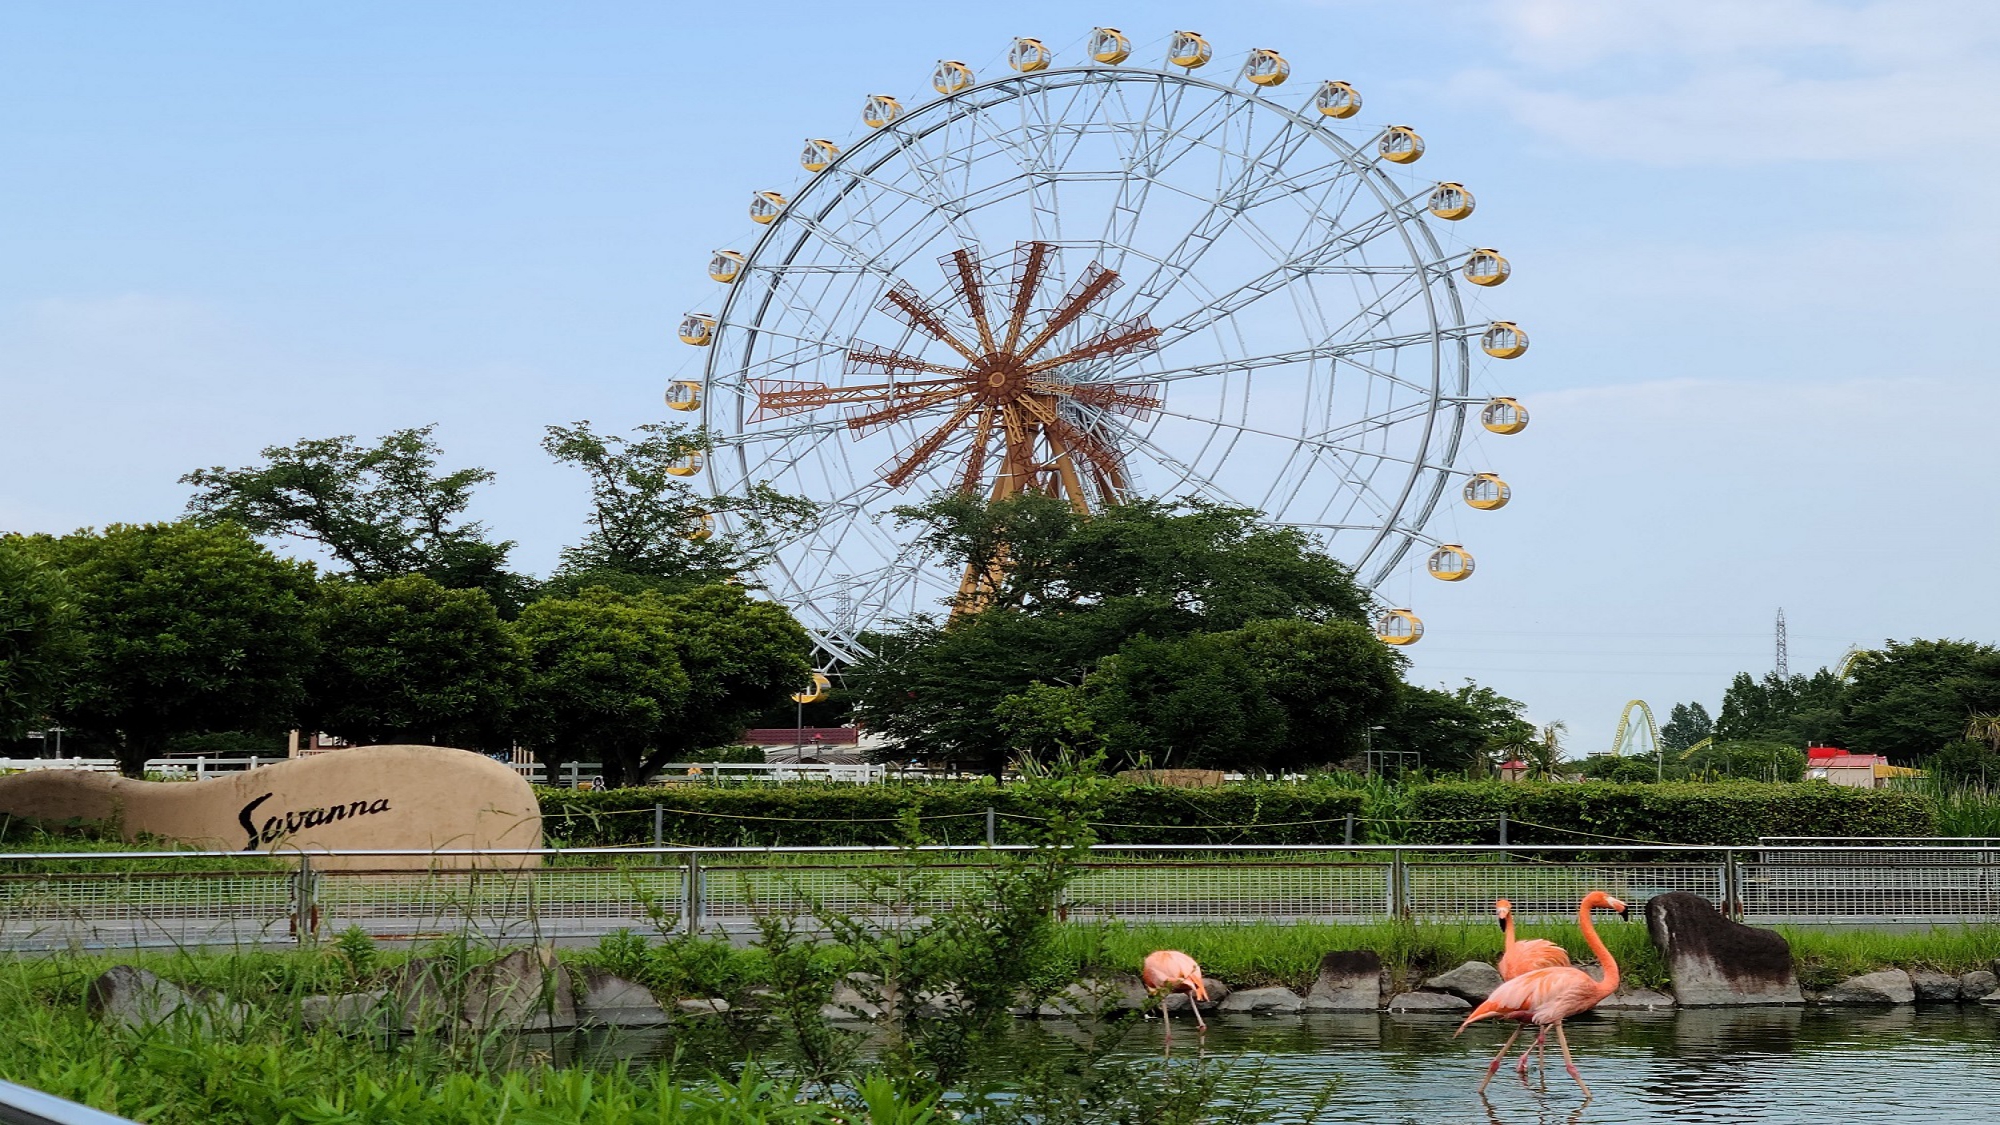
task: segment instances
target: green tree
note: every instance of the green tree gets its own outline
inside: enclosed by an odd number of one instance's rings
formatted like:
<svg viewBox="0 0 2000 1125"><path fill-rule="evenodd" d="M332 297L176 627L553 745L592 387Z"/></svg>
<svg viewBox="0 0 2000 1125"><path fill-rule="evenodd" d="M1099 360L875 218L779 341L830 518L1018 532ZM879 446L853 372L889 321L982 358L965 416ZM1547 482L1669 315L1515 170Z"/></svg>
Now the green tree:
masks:
<svg viewBox="0 0 2000 1125"><path fill-rule="evenodd" d="M1975 714L2000 711L2000 649L1970 641L1914 639L1906 642L1887 641L1883 648L1856 654L1844 703L1843 731L1848 749L1887 756L1900 764L1919 765L1932 753L1963 739L1969 722Z"/></svg>
<svg viewBox="0 0 2000 1125"><path fill-rule="evenodd" d="M1279 770L1337 763L1359 751L1370 727L1380 724L1398 705L1404 659L1397 651L1381 643L1368 627L1346 621L1259 620L1215 637L1242 654L1255 681L1284 714L1286 735L1263 765Z"/></svg>
<svg viewBox="0 0 2000 1125"><path fill-rule="evenodd" d="M590 484L591 506L584 540L562 552L560 569L550 582L550 592L564 597L593 584L625 593L676 591L723 580L759 565L778 541L796 532L817 513L811 502L782 494L760 482L727 497L694 488L704 475L677 475L673 470L710 456L710 443L702 430L657 422L638 426L633 437L598 434L586 420L572 426L548 426L541 446L556 462L583 470ZM711 522L725 516L732 533L718 535Z"/></svg>
<svg viewBox="0 0 2000 1125"><path fill-rule="evenodd" d="M1718 742L1775 742L1796 745L1838 741L1841 736L1844 683L1824 667L1814 673L1779 677L1774 671L1758 678L1739 672L1727 690L1711 733Z"/></svg>
<svg viewBox="0 0 2000 1125"><path fill-rule="evenodd" d="M812 641L794 617L779 605L752 599L741 587L712 583L675 595L652 598L665 615L680 665L690 679L689 699L682 723L660 737L641 775L691 751L735 742L755 717L810 684Z"/></svg>
<svg viewBox="0 0 2000 1125"><path fill-rule="evenodd" d="M117 740L120 768L133 777L178 734L257 729L292 723L304 698L303 675L317 654L306 614L313 591L313 567L275 557L239 526L184 523L110 526L101 533L82 532L45 542L51 560L61 567L76 597L85 654L60 712L67 723Z"/></svg>
<svg viewBox="0 0 2000 1125"><path fill-rule="evenodd" d="M596 587L571 598L543 598L529 605L509 627L525 652L527 668L516 725L525 743L534 748L553 780L561 764L581 753L597 758L610 785L640 782L645 757L683 717L692 688L667 616L654 597L629 597Z"/></svg>
<svg viewBox="0 0 2000 1125"><path fill-rule="evenodd" d="M1714 724L1706 708L1699 702L1677 703L1671 709L1668 720L1660 732L1662 746L1668 753L1684 751L1713 734Z"/></svg>
<svg viewBox="0 0 2000 1125"><path fill-rule="evenodd" d="M1131 640L1090 674L1083 688L1094 727L1102 733L1113 764L1119 767L1270 769L1287 734L1285 712L1273 699L1240 649L1217 635L1201 635L1161 641L1143 635Z"/></svg>
<svg viewBox="0 0 2000 1125"><path fill-rule="evenodd" d="M1439 690L1403 683L1398 685L1394 703L1373 735L1373 748L1384 751L1415 752L1422 767L1432 771L1484 770L1495 763L1524 755L1536 730L1521 715L1525 705L1469 680L1454 690Z"/></svg>
<svg viewBox="0 0 2000 1125"><path fill-rule="evenodd" d="M312 618L323 652L309 674L307 714L312 726L354 743L425 743L483 749L508 745L507 722L520 691L526 667L517 638L505 631L491 602L482 590L453 590L422 576L406 576L369 584L337 579L324 582Z"/></svg>
<svg viewBox="0 0 2000 1125"><path fill-rule="evenodd" d="M360 445L352 434L264 448L262 464L234 469L219 466L195 470L181 479L197 490L188 505L188 516L208 522L231 521L260 536L296 538L321 545L341 570L363 583L410 575L424 575L448 587L482 589L509 615L527 598L529 582L505 569L512 542L490 542L483 524L462 520L475 488L492 480L495 474L478 467L440 473L437 464L441 450L431 438L435 425L392 431L373 446Z"/></svg>
<svg viewBox="0 0 2000 1125"><path fill-rule="evenodd" d="M899 740L906 751L998 772L1011 755L1010 734L995 718L995 708L1036 684L1079 689L1102 661L1142 635L1161 644L1195 636L1230 632L1260 621L1365 622L1367 599L1345 567L1296 530L1265 528L1251 512L1198 503L1136 501L1084 517L1054 498L1025 495L996 502L950 495L900 513L917 526L920 546L952 569L982 573L1004 559L1000 581L984 595L985 608L943 624L923 618L877 640L874 655L849 670L859 720L872 729ZM1353 714L1369 712L1375 679L1327 685L1341 700L1321 700L1322 713L1335 713L1351 690ZM1281 749L1259 746L1257 755Z"/></svg>
<svg viewBox="0 0 2000 1125"><path fill-rule="evenodd" d="M21 738L28 729L46 718L73 670L80 651L81 639L75 629L77 610L71 589L60 573L36 554L25 539L0 535L0 741Z"/></svg>

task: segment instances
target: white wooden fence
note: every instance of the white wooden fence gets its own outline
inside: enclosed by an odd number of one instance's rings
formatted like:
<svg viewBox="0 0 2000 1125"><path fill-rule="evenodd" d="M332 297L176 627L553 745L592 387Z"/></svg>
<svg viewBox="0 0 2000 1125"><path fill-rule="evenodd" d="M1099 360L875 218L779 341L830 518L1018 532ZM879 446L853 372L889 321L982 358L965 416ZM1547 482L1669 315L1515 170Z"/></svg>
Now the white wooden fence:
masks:
<svg viewBox="0 0 2000 1125"><path fill-rule="evenodd" d="M874 784L889 776L886 766L867 764L719 763L686 762L666 764L654 780L670 784L750 781L815 781ZM289 760L280 754L275 756L197 757L147 760L144 772L168 780L203 780L217 775L253 769ZM19 771L74 770L114 773L119 769L115 758L59 758L0 759L0 773ZM568 762L559 769L559 783L572 788L601 785L602 765L594 762ZM547 783L547 767L535 762L506 762L509 766L535 784Z"/></svg>

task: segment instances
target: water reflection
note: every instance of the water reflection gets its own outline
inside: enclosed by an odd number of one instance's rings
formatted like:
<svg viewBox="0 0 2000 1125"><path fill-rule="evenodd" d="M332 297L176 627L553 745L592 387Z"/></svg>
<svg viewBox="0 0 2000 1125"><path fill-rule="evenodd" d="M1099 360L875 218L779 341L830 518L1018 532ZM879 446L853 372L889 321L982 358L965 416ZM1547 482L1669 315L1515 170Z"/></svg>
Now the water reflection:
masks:
<svg viewBox="0 0 2000 1125"><path fill-rule="evenodd" d="M1278 1114L1305 1108L1330 1080L1340 1080L1327 1121L1466 1125L1619 1125L1630 1122L1681 1122L1696 1125L1884 1125L1990 1119L1993 1093L2000 1085L2000 1013L1981 1007L1903 1008L1886 1009L1753 1008L1599 1014L1566 1023L1576 1062L1596 1094L1586 1102L1553 1058L1554 1080L1521 1082L1509 1062L1482 1098L1473 1091L1506 1028L1452 1037L1459 1020L1445 1015L1345 1013L1286 1018L1218 1017L1206 1035L1176 1028L1171 1057L1175 1065L1200 1059L1236 1060L1263 1069L1257 1087ZM591 1067L676 1057L687 1070L726 1066L750 1049L768 1057L777 1044L753 1025L705 1019L670 1031L590 1034L551 1038L535 1047L562 1063ZM1023 1021L991 1064L997 1078L1008 1074L1008 1058L1086 1047L1099 1029L1067 1021ZM1152 1020L1129 1030L1117 1053L1157 1058L1168 1049L1163 1025Z"/></svg>

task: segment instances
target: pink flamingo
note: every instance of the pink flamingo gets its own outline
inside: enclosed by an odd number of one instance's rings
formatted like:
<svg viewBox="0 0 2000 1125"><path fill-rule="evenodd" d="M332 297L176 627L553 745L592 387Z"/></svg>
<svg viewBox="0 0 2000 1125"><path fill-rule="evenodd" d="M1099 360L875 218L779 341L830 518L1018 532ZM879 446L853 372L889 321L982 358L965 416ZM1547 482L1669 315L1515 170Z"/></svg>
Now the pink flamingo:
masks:
<svg viewBox="0 0 2000 1125"><path fill-rule="evenodd" d="M1561 1021L1591 1009L1618 989L1619 967L1592 925L1591 911L1602 906L1629 920L1627 904L1601 891L1592 891L1583 898L1577 916L1586 941L1604 969L1602 981L1569 964L1534 969L1504 983L1470 1014L1458 1030L1483 1019L1496 1018L1516 1021L1518 1025L1491 1062L1477 1090L1483 1092L1526 1023L1535 1023L1539 1030L1534 1046L1540 1047L1553 1026L1567 1069L1587 1098L1592 1093L1575 1066ZM1525 1075L1526 1050L1521 1061Z"/></svg>
<svg viewBox="0 0 2000 1125"><path fill-rule="evenodd" d="M1562 947L1545 939L1516 940L1512 904L1507 898L1498 898L1495 903L1495 913L1503 935L1503 953L1496 966L1503 980L1511 980L1535 969L1571 964L1571 958Z"/></svg>
<svg viewBox="0 0 2000 1125"><path fill-rule="evenodd" d="M1206 1026L1198 1004L1209 998L1200 966L1191 956L1176 950L1162 950L1149 954L1144 961L1141 976L1143 984L1149 994L1170 993L1187 993L1200 1030L1205 1032ZM1166 1035L1171 1037L1171 1018L1164 1001L1160 1010L1166 1022Z"/></svg>

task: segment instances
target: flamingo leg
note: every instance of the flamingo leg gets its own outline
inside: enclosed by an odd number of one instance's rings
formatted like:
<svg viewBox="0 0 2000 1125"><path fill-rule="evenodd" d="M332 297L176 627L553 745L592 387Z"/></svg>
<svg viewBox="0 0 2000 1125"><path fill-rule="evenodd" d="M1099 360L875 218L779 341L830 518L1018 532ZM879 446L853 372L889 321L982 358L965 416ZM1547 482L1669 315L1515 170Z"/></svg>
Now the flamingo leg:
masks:
<svg viewBox="0 0 2000 1125"><path fill-rule="evenodd" d="M1591 1090L1584 1081L1575 1065L1566 1041L1566 1037L1562 1023L1558 1020L1554 1025L1558 1041L1568 1072L1578 1084L1586 1098L1592 1097Z"/></svg>
<svg viewBox="0 0 2000 1125"><path fill-rule="evenodd" d="M1189 1003L1197 1021L1198 1029L1202 1032L1206 1032L1206 1025L1199 1006L1199 1000L1191 989L1188 993Z"/></svg>
<svg viewBox="0 0 2000 1125"><path fill-rule="evenodd" d="M1486 1074L1477 1087L1477 1092L1482 1094L1500 1067L1507 1053L1523 1029L1522 1025L1517 1024L1513 1031L1490 1062Z"/></svg>
<svg viewBox="0 0 2000 1125"><path fill-rule="evenodd" d="M1530 1055L1542 1048L1547 1034L1547 1028L1544 1026L1539 1028L1537 1037L1523 1052L1519 1059L1517 1069L1522 1081L1526 1082Z"/></svg>
<svg viewBox="0 0 2000 1125"><path fill-rule="evenodd" d="M1164 1023L1164 1041L1170 1044L1171 1040L1171 1015L1168 1006L1172 994L1170 992L1162 1001L1160 1008L1160 1013Z"/></svg>

